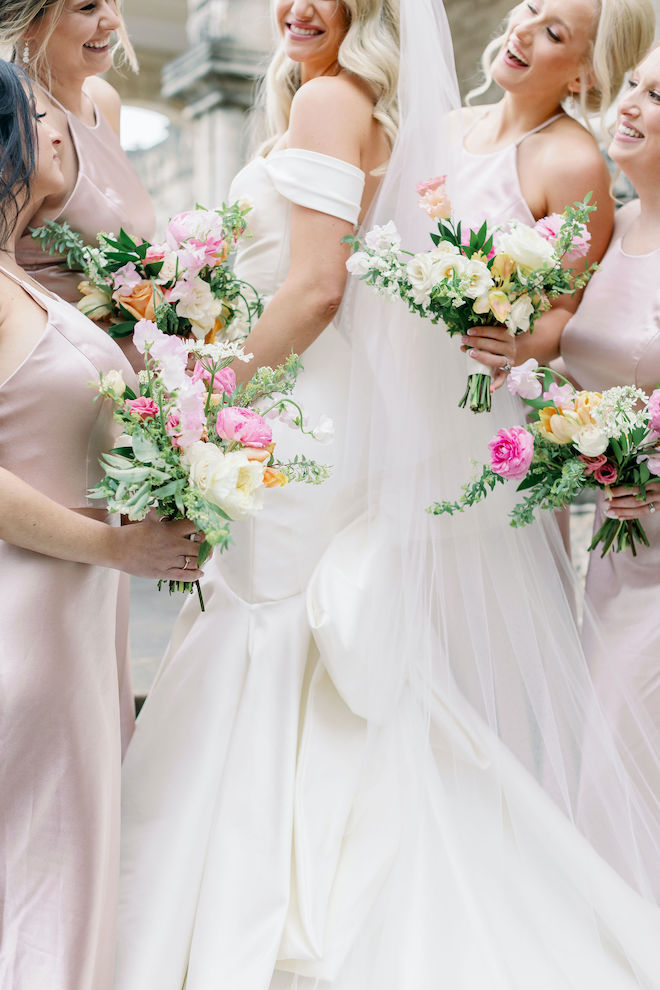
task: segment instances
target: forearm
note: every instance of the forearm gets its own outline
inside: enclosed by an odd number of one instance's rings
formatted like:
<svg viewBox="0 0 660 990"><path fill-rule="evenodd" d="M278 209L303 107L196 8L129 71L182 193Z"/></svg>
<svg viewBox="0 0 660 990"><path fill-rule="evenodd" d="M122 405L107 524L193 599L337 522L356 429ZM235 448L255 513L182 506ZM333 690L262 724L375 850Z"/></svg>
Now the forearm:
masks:
<svg viewBox="0 0 660 990"><path fill-rule="evenodd" d="M561 335L566 324L573 314L564 308L558 307L553 307L539 318L532 334L521 334L517 339L517 347L516 364L521 364L531 358L536 359L540 365L546 365L551 361L559 357L560 351L559 347Z"/></svg>
<svg viewBox="0 0 660 990"><path fill-rule="evenodd" d="M234 362L233 366L240 382L248 380L260 366L275 366L282 363L292 351L301 356L334 318L340 305L343 285L334 292L328 291L326 286L286 281L277 292L245 341L245 352L255 355L250 363Z"/></svg>
<svg viewBox="0 0 660 990"><path fill-rule="evenodd" d="M0 539L24 549L69 561L117 567L115 530L106 524L66 508L53 501L5 469L0 468Z"/></svg>

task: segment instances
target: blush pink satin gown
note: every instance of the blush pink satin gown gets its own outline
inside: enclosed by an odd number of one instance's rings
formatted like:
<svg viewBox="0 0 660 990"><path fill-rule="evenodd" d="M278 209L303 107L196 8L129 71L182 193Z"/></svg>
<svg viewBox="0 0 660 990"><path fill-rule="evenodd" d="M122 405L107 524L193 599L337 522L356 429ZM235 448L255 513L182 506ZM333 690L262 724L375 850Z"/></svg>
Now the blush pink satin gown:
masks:
<svg viewBox="0 0 660 990"><path fill-rule="evenodd" d="M0 911L0 985L3 990L106 990L111 984L114 955L119 844L120 734L115 640L119 571L43 556L0 540ZM99 455L113 446L117 431L107 402L96 401L90 383L112 368L121 369L128 383L133 373L116 344L101 330L67 304L20 283L49 315L45 332L27 358L0 387L0 465L57 502L74 509L88 509L87 490L100 479Z"/></svg>
<svg viewBox="0 0 660 990"><path fill-rule="evenodd" d="M95 244L98 232L118 233L122 227L133 236L152 238L155 230L155 214L150 197L122 148L116 134L95 106L96 125L90 127L48 95L66 116L71 137L76 150L79 168L78 178L70 197L55 219L69 224L89 244ZM45 253L27 231L17 244L17 262L48 290L73 303L80 299L78 287L82 275L68 270L60 258ZM117 627L117 646L122 726L122 747L124 751L132 735L135 719L128 635L129 601L129 577L123 574L120 581L119 609Z"/></svg>
<svg viewBox="0 0 660 990"><path fill-rule="evenodd" d="M651 518L645 514L642 521L651 546L641 547L636 558L629 552L611 553L602 559L596 550L590 556L586 591L601 624L604 642L608 644L607 658L602 657L596 643L585 633L585 649L592 665L596 684L610 719L619 727L647 779L653 783L656 795L660 797L660 784L655 769L659 753L651 753L649 737L625 717L622 692L628 692L640 705L656 732L660 724L660 512ZM579 309L567 325L562 336L562 354L570 375L585 389L602 390L617 385L634 384L649 392L660 385L660 250L639 257L626 254L621 240L640 209L637 201L619 210L610 247L586 290ZM598 502L594 527L599 527L603 520L603 500ZM616 662L616 673L609 665Z"/></svg>

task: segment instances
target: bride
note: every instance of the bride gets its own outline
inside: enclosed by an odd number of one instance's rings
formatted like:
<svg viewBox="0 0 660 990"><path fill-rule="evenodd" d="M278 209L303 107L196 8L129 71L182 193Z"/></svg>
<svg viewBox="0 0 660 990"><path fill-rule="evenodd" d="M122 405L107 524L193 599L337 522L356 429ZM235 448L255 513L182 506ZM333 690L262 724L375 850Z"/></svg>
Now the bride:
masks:
<svg viewBox="0 0 660 990"><path fill-rule="evenodd" d="M508 403L485 424L454 407L464 376L460 358L435 329L351 286L339 319L320 332L334 306L326 301L315 323L305 308L337 273L334 244L368 209L395 124L396 22L393 6L381 0L278 0L275 6L285 51L271 71L271 92L296 93L279 126L280 142L238 175L231 193L253 198L253 240L239 259L239 272L274 297L247 344L258 362L274 361L293 344L307 347L299 394L311 417L328 412L338 424L332 487L304 493L243 528L235 549L215 563L205 590L208 614L199 618L191 602L184 609L126 758L117 990L200 990L220 986L240 990L527 990L660 988L657 934L660 917L649 890L658 873L658 814L648 795L628 778L597 707L564 585L566 565L552 519L516 533L505 525L510 496L504 489L468 518L433 520L423 509L443 491L451 491L486 437L512 414ZM408 245L423 245L427 236L415 203L414 183L450 165L439 122L457 103L449 34L440 0L402 0L401 131L365 227L395 218ZM590 778L580 748L587 731L612 762L606 788L599 776L588 839L571 822ZM317 266L313 282L297 274L308 264ZM313 66L304 53L327 47ZM640 856L639 835L652 837Z"/></svg>

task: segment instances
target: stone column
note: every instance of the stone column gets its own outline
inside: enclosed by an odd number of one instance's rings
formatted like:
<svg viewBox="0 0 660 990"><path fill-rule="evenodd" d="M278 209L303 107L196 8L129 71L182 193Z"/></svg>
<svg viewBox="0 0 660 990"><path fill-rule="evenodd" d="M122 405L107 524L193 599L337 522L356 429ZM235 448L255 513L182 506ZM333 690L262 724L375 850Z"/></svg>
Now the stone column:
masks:
<svg viewBox="0 0 660 990"><path fill-rule="evenodd" d="M162 96L183 102L192 124L192 144L190 151L194 172L193 192L197 202L210 207L226 199L231 179L245 161L248 149L247 113L253 102L256 84L265 66L272 43L268 0L188 0L187 29L190 49L164 68Z"/></svg>

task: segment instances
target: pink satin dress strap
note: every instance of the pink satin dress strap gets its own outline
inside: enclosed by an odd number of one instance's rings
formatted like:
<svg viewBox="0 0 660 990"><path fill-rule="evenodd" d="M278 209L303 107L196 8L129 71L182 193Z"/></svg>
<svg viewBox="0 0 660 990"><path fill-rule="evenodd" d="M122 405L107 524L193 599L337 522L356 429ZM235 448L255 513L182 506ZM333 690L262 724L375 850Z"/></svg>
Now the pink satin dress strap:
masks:
<svg viewBox="0 0 660 990"><path fill-rule="evenodd" d="M546 128L565 114L558 113L523 135L516 141L492 153L480 154L469 151L465 146L465 139L479 123L480 117L469 127L455 147L452 173L449 177L448 188L455 217L471 228L478 229L486 219L492 227L514 220L532 225L536 222L522 193L518 171L518 149L526 139Z"/></svg>
<svg viewBox="0 0 660 990"><path fill-rule="evenodd" d="M98 232L117 233L123 227L131 235L151 239L155 230L155 213L150 197L123 149L117 136L94 103L95 125L89 126L59 103L49 93L49 97L65 114L78 161L78 177L71 195L55 219L69 224L73 230L81 234L86 243L95 245ZM18 263L48 289L70 302L76 302L80 297L77 287L81 276L67 270L61 259L44 253L27 231L18 243L16 255Z"/></svg>
<svg viewBox="0 0 660 990"><path fill-rule="evenodd" d="M587 594L601 624L602 639L609 647L605 658L585 631L585 647L607 714L621 731L640 768L660 799L660 781L652 771L658 761L650 758L648 739L625 718L625 701L615 679L623 677L626 690L636 698L655 727L660 726L660 620L658 610L660 598L660 511L653 516L643 514L642 522L651 546L640 548L636 557L629 552L611 553L602 559L597 552L591 553L587 578ZM569 372L585 389L600 390L622 384L634 384L649 392L660 385L660 249L638 257L626 253L624 242L627 231L640 212L637 200L618 211L611 245L588 286L579 308L565 328L562 337L562 355ZM604 500L598 502L594 528L601 526L604 518Z"/></svg>
<svg viewBox="0 0 660 990"><path fill-rule="evenodd" d="M114 570L45 556L0 540L0 751L0 986L9 990L110 990L112 984L117 894L120 775L120 725L117 676L116 625L119 572ZM76 509L88 506L87 489L98 477L97 457L115 444L116 430L107 402L96 401L89 381L116 367L131 381L131 370L115 342L69 305L15 279L48 313L46 328L29 355L0 387L0 465L59 503Z"/></svg>

